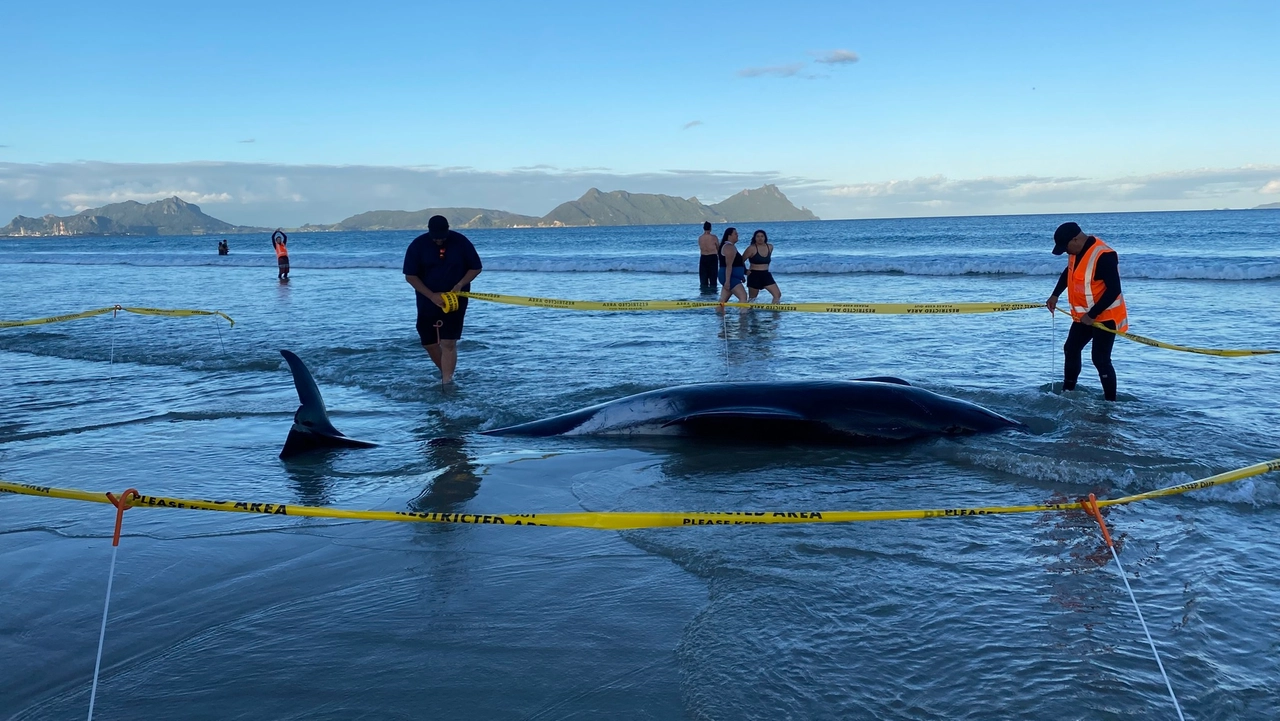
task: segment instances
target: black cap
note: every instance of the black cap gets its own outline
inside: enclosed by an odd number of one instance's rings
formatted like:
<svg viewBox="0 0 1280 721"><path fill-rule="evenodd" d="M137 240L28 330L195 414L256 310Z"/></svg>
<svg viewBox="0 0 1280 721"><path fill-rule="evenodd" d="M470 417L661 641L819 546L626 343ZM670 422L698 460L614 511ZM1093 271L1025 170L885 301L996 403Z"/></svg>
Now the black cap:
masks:
<svg viewBox="0 0 1280 721"><path fill-rule="evenodd" d="M1074 222L1068 222L1060 225L1054 232L1054 240L1055 244L1052 253L1055 255L1062 255L1066 250L1068 242L1072 240L1083 232L1079 225Z"/></svg>
<svg viewBox="0 0 1280 721"><path fill-rule="evenodd" d="M428 228L430 236L434 239L441 240L447 238L449 230L449 225L447 219L441 215L435 215L430 218L428 222Z"/></svg>

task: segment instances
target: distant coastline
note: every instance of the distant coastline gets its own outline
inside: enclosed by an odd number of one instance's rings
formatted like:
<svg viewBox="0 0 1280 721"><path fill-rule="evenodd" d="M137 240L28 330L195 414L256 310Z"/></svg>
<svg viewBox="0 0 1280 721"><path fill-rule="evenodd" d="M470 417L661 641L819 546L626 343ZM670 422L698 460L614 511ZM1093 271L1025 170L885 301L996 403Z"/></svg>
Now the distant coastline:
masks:
<svg viewBox="0 0 1280 721"><path fill-rule="evenodd" d="M406 231L425 230L430 215L445 215L456 229L524 229L613 226L669 226L697 224L707 221L722 225L728 223L759 223L822 220L805 208L796 209L776 187L767 185L760 189L743 191L729 200L767 190L787 204L781 208L748 213L720 212L729 201L705 206L695 198L685 199L661 195L631 194L624 191L603 192L593 189L578 200L563 204L542 218L482 208L431 208L418 211L369 211L333 224L309 224L285 229L291 233ZM145 205L132 201L86 210L72 216L17 217L7 226L0 228L0 239L71 237L231 236L271 232L272 228L233 225L204 214L199 207L175 197ZM1056 217L1169 213L1246 212L1256 210L1280 210L1280 201L1248 208L1034 213L1005 213L946 216L941 215L835 219L828 220L871 221L1001 217ZM621 201L633 206L672 200L688 203L699 214L691 217L689 213L646 213L644 208L619 218L592 206ZM159 224L138 224L138 218L157 213L167 217Z"/></svg>
<svg viewBox="0 0 1280 721"><path fill-rule="evenodd" d="M577 200L560 204L545 216L538 217L485 208L429 208L417 211L381 210L357 214L335 224L305 225L296 230L311 232L425 230L430 217L443 214L456 229L660 225L743 222L768 222L820 220L811 210L795 207L775 185L767 185L742 191L717 204L705 205L697 199L655 194L635 194L624 191L603 192L593 187ZM71 216L17 217L0 231L0 236L19 237L203 235L226 235L269 232L268 228L233 225L204 214L198 206L174 197L143 205L132 200L83 211Z"/></svg>
<svg viewBox="0 0 1280 721"><path fill-rule="evenodd" d="M266 232L270 229L233 225L204 214L198 206L185 202L176 196L144 205L135 201L126 201L83 211L71 216L56 216L51 214L38 218L31 218L19 215L8 225L0 229L0 236L19 237L128 236L185 235L227 235Z"/></svg>

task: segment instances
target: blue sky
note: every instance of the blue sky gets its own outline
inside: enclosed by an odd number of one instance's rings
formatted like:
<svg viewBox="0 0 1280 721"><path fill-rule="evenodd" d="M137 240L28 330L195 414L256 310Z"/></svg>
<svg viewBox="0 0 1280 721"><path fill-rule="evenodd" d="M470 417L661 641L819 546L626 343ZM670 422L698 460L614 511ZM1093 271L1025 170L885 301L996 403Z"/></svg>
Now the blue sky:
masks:
<svg viewBox="0 0 1280 721"><path fill-rule="evenodd" d="M474 186L471 199L452 197L447 183L389 190L384 196L413 208L447 202L543 213L551 191L570 192L575 174L627 189L663 192L663 173L673 193L717 200L732 191L732 178L772 180L826 217L1056 211L1079 201L1079 210L1244 206L1280 199L1280 2L1247 3L761 3L312 3L306 4L24 3L7 8L0 80L0 210L31 213L80 205L66 199L182 191L227 207L278 203L283 216L324 208L298 166L361 166L358 182L378 184L375 168L403 168L464 169L471 180L491 173L492 187ZM247 188L215 187L196 161L239 164ZM995 179L1009 197L966 202L966 189L979 179ZM1159 198L1131 192L1154 179L1186 181ZM835 50L856 54L857 62L818 63ZM149 185L135 164L157 169ZM264 192L269 177L285 179Z"/></svg>

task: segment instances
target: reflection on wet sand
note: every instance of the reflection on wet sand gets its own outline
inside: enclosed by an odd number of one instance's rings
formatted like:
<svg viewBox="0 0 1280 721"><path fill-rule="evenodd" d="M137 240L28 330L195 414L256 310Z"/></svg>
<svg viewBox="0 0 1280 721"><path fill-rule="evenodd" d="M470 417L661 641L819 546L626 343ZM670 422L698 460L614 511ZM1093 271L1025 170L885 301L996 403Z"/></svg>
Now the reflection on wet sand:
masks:
<svg viewBox="0 0 1280 721"><path fill-rule="evenodd" d="M476 472L476 466L466 451L466 441L461 438L434 438L425 444L429 462L441 470L422 493L410 503L411 510L420 512L446 512L474 498L478 494L481 478Z"/></svg>
<svg viewBox="0 0 1280 721"><path fill-rule="evenodd" d="M323 506L330 505L333 501L330 485L327 479L328 464L323 461L323 454L319 460L311 462L291 462L286 465L286 470L296 493L299 504L313 506Z"/></svg>

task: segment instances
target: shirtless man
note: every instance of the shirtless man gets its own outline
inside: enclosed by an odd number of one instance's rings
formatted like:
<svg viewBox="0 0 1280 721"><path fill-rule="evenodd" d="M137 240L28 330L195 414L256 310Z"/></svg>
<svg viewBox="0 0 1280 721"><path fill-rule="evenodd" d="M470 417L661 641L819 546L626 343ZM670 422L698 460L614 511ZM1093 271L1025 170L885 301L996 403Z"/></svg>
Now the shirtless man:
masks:
<svg viewBox="0 0 1280 721"><path fill-rule="evenodd" d="M705 292L713 292L717 291L718 251L719 240L715 234L711 232L712 226L710 222L703 222L703 233L698 239L700 253L699 274L701 290Z"/></svg>

